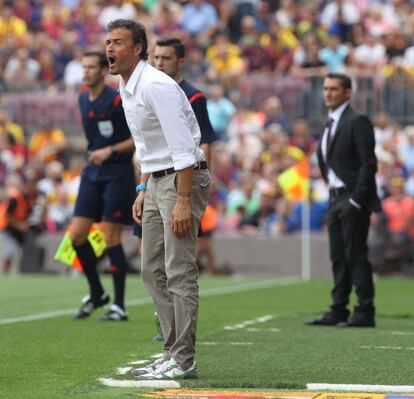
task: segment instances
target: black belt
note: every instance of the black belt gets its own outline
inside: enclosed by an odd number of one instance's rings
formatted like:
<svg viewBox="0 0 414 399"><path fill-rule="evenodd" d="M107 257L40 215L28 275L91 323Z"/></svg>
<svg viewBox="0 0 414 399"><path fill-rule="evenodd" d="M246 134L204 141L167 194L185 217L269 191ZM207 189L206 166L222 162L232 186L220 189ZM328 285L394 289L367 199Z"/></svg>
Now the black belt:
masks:
<svg viewBox="0 0 414 399"><path fill-rule="evenodd" d="M347 191L345 187L341 187L337 188L333 188L329 189L329 195L332 197L337 197L343 195L347 193Z"/></svg>
<svg viewBox="0 0 414 399"><path fill-rule="evenodd" d="M176 172L176 170L172 167L164 170L153 172L152 171L152 176L155 177L160 177L171 174ZM194 169L197 170L203 170L208 168L207 162L205 161L200 161L202 162L198 162L194 165Z"/></svg>

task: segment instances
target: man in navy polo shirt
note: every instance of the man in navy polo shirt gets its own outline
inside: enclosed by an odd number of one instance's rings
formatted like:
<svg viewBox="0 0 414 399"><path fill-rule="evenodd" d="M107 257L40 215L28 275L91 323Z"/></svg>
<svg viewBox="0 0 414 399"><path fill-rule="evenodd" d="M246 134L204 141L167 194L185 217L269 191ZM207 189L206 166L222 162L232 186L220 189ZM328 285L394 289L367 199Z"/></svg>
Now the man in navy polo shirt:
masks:
<svg viewBox="0 0 414 399"><path fill-rule="evenodd" d="M200 145L205 155L207 161L210 165L210 144L218 139L217 138L210 121L208 114L206 103L206 98L203 92L196 88L182 77L182 71L185 61L185 45L179 38L166 38L157 40L154 50L154 65L157 69L162 71L174 79L179 85L186 95L195 113L201 132L201 138Z"/></svg>
<svg viewBox="0 0 414 399"><path fill-rule="evenodd" d="M126 120L118 91L104 84L108 68L108 64L105 54L98 52L86 52L83 57L82 62L84 74L84 82L88 90L80 94L79 101L83 125L88 145L88 164L83 171L73 219L70 228L72 242L82 266L89 285L90 292L75 315L76 319L86 318L97 308L102 307L110 301L101 284L96 266L97 259L87 238L90 227L95 222L101 221L107 245L107 251L110 261L115 295L113 304L105 315L99 320L108 321L121 321L128 320L124 302L127 262L121 242L123 224L132 224L131 210L135 197L135 176L133 162L134 144Z"/></svg>

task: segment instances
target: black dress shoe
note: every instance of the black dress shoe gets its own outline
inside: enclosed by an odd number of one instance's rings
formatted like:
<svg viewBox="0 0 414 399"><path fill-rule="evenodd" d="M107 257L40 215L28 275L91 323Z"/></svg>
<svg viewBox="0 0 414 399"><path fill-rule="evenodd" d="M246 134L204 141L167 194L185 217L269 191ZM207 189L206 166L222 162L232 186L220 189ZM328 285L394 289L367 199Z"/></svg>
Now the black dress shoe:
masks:
<svg viewBox="0 0 414 399"><path fill-rule="evenodd" d="M371 328L376 326L374 318L352 318L352 319L346 322L341 322L337 324L337 327L343 328L352 327L371 327Z"/></svg>
<svg viewBox="0 0 414 399"><path fill-rule="evenodd" d="M329 313L327 313L322 316L313 320L305 321L305 325L326 326L335 326L342 322L346 322L347 318L348 317L341 317L335 314Z"/></svg>

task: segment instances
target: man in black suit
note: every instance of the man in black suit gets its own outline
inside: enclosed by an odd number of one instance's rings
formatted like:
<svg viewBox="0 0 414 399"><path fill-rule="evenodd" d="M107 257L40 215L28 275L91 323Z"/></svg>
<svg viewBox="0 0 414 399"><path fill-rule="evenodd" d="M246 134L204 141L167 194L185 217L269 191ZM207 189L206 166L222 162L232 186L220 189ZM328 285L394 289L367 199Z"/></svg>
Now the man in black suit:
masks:
<svg viewBox="0 0 414 399"><path fill-rule="evenodd" d="M367 239L371 212L378 211L382 208L376 192L375 174L378 167L374 151L375 143L373 127L368 117L355 110L349 105L352 89L351 79L347 75L330 73L324 80L323 92L325 104L329 110L328 122L321 136L317 153L319 165L323 176L329 187L329 206L327 216L329 235L330 255L334 278L334 287L332 291L333 302L329 311L319 318L304 323L310 325L315 325L347 327L375 327L374 288L371 264L367 257ZM347 307L352 286L355 286L358 303L351 317Z"/></svg>

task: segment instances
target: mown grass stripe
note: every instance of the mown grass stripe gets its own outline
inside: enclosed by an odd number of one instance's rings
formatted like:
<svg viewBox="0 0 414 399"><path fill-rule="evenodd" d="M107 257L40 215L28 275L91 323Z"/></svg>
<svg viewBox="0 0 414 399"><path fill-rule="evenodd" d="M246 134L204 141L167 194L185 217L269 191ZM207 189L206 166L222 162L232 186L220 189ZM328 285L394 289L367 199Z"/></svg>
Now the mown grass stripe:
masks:
<svg viewBox="0 0 414 399"><path fill-rule="evenodd" d="M201 297L208 297L249 291L259 289L264 289L279 286L285 286L301 282L300 278L296 277L286 277L288 278L266 279L251 283L237 284L229 286L201 289L200 294ZM75 309L65 309L63 310L58 310L38 313L22 316L10 318L0 319L0 325L5 325L26 322L36 321L71 315L77 310ZM144 298L140 298L126 301L127 306L142 306L152 304L152 299L148 297Z"/></svg>

